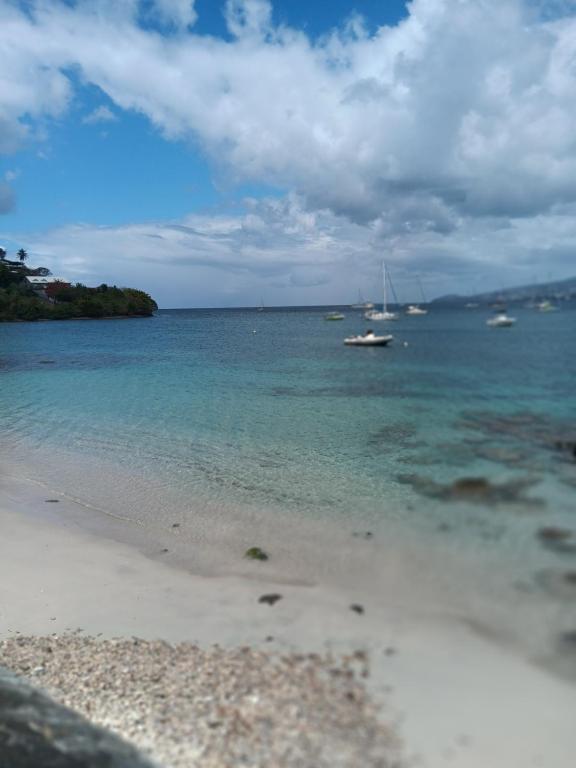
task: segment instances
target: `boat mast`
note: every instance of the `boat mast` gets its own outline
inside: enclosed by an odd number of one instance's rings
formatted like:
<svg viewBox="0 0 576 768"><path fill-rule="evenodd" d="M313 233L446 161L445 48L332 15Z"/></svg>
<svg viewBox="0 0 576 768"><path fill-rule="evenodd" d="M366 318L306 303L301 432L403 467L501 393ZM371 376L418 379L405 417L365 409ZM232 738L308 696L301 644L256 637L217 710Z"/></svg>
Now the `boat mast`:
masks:
<svg viewBox="0 0 576 768"><path fill-rule="evenodd" d="M422 301L424 303L426 303L426 299L423 288L422 283L419 277L417 279L420 290Z"/></svg>
<svg viewBox="0 0 576 768"><path fill-rule="evenodd" d="M386 268L384 260L382 263L383 289L383 313L385 314L387 313L387 309L386 286Z"/></svg>

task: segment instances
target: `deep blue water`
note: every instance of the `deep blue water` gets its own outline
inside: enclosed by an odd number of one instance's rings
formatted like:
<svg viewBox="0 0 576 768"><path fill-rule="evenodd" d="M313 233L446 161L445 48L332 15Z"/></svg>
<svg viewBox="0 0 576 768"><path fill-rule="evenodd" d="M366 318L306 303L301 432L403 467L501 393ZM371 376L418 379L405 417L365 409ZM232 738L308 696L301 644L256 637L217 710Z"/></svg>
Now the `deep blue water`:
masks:
<svg viewBox="0 0 576 768"><path fill-rule="evenodd" d="M406 317L388 325L396 340L389 348L347 348L342 343L344 336L367 327L359 313L350 311L343 322L325 322L325 310L164 310L151 319L25 323L0 325L2 394L0 427L4 450L16 456L66 453L114 463L121 471L157 478L160 486L223 504L239 503L316 515L357 515L376 520L394 516L418 524L437 525L455 516L453 504L438 501L438 484L472 475L487 477L495 483L518 479L534 482L524 495L540 500L539 520L564 524L573 512L576 466L569 452L554 448L553 442L576 437L576 311L567 307L549 315L518 309L518 325L511 329L489 329L486 311L435 309L426 317ZM511 525L527 526L508 498L499 519Z"/></svg>

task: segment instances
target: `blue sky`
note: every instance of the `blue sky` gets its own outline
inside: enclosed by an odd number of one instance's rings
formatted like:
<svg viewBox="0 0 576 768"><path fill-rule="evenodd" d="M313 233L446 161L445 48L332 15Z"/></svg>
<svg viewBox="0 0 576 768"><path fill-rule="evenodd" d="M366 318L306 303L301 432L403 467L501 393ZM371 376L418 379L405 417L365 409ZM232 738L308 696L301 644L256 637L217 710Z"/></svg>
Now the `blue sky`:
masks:
<svg viewBox="0 0 576 768"><path fill-rule="evenodd" d="M42 123L43 138L39 141L26 143L18 153L0 159L0 176L13 169L19 174L13 185L19 203L0 222L5 229L45 229L73 222L113 225L137 221L178 218L195 210L228 206L247 194L258 196L272 191L268 185L232 183L210 163L194 140L166 141L146 116L116 109L112 101L98 88L71 74L75 87L74 98L67 113ZM383 24L395 23L406 14L405 3L400 0L358 0L357 4L342 0L324 0L312 3L299 0L274 2L274 17L277 22L305 30L313 37L324 35L356 13L361 13L372 30ZM228 38L223 10L224 3L216 0L197 0L195 7L198 18L194 33ZM83 120L101 106L108 107L117 120L84 124ZM272 190L279 194L286 190Z"/></svg>
<svg viewBox="0 0 576 768"><path fill-rule="evenodd" d="M407 300L422 278L430 294L479 290L534 279L572 275L576 235L571 223L576 197L576 153L571 135L576 101L576 85L569 52L576 49L576 28L571 4L502 0L498 3L440 0L331 2L212 0L81 0L77 2L0 0L0 50L5 50L4 75L0 74L0 241L10 249L26 246L33 259L74 280L138 284L157 296L163 306L239 305L255 303L263 293L271 304L345 302L377 290L380 261L386 257ZM545 26L551 13L556 26Z"/></svg>

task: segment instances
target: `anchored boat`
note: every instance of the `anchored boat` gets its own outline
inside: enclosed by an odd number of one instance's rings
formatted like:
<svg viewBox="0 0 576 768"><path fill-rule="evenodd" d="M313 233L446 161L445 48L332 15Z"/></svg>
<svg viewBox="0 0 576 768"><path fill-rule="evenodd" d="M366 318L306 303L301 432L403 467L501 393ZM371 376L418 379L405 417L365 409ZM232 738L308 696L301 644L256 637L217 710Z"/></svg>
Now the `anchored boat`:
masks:
<svg viewBox="0 0 576 768"><path fill-rule="evenodd" d="M389 334L379 336L374 334L373 331L367 331L365 334L344 338L344 345L361 346L386 346L393 340L393 336Z"/></svg>

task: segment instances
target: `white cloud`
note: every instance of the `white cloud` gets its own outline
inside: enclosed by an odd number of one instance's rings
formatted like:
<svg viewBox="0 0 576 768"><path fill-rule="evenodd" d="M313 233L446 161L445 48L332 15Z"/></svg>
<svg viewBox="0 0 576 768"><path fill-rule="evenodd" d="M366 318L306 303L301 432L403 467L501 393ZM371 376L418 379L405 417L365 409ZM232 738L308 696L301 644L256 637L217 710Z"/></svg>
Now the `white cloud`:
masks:
<svg viewBox="0 0 576 768"><path fill-rule="evenodd" d="M103 105L96 108L82 119L82 123L87 124L103 123L116 121L118 118L107 106Z"/></svg>
<svg viewBox="0 0 576 768"><path fill-rule="evenodd" d="M394 242L407 264L423 256L424 245L456 270L460 259L485 262L478 239L485 236L494 247L505 241L497 259L520 259L521 243L531 249L526 233L536 236L535 221L550 239L552 250L568 236L556 211L576 201L576 17L571 3L554 4L521 0L412 0L407 20L369 35L358 20L314 43L298 30L274 27L267 0L229 0L224 10L233 41L204 37L183 29L193 22L193 5L175 0L155 0L155 12L179 28L179 35L163 35L138 23L140 7L136 1L83 0L72 7L54 0L31 0L27 14L9 0L0 0L0 44L4 54L0 77L0 151L9 151L26 138L31 121L65 112L72 88L67 72L79 71L83 80L99 87L120 108L143 112L167 138L189 138L198 143L231 178L264 182L297 192L303 202L298 214L303 219L326 209L357 223L367 242ZM242 246L225 264L240 269L257 253L262 257L261 241L279 228L269 210L264 224L257 209L242 221ZM308 246L322 273L323 239L312 235ZM165 258L174 260L181 246L162 229L159 234L169 242ZM223 259L222 233L212 232L208 241ZM298 253L292 250L282 258L298 266ZM294 214L281 209L287 223L294 226ZM286 248L294 245L285 232ZM497 219L510 226L493 226ZM322 236L333 237L330 226Z"/></svg>
<svg viewBox="0 0 576 768"><path fill-rule="evenodd" d="M549 274L557 278L571 275L576 229L576 205L545 216L512 220L503 227L501 219L471 219L448 237L434 231L418 231L391 239L381 235L378 224L367 226L354 223L327 210L309 213L298 198L291 196L285 199L245 200L244 211L233 214L191 215L174 222L148 222L116 227L71 225L43 233L7 233L11 242L24 243L34 264L41 264L72 280L94 284L102 282L139 286L153 294L162 306L241 306L257 304L263 295L267 304L330 303L352 303L358 291L377 300L380 293L380 263L385 257L401 301L420 300L417 276L421 277L428 298L455 292L472 292L546 279Z"/></svg>
<svg viewBox="0 0 576 768"><path fill-rule="evenodd" d="M153 0L151 7L151 14L162 24L172 25L179 29L184 29L194 23L196 19L196 14L194 10L194 0Z"/></svg>

